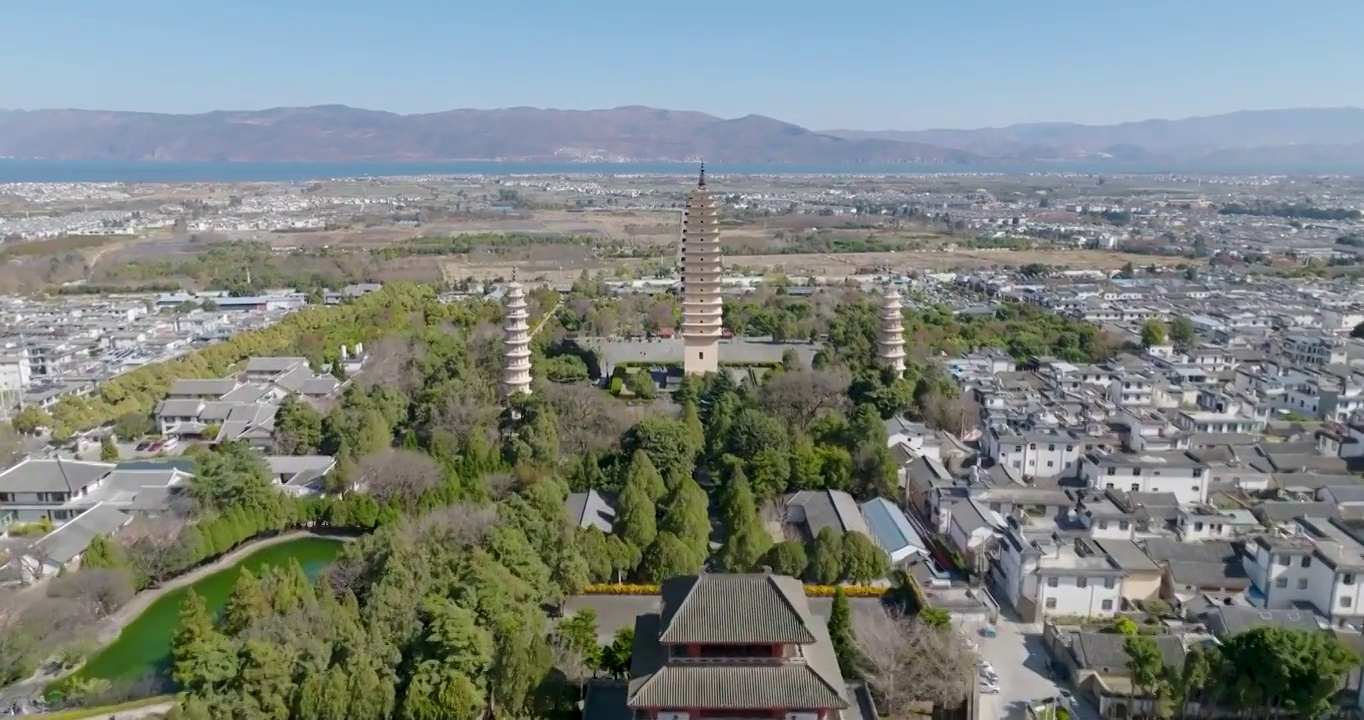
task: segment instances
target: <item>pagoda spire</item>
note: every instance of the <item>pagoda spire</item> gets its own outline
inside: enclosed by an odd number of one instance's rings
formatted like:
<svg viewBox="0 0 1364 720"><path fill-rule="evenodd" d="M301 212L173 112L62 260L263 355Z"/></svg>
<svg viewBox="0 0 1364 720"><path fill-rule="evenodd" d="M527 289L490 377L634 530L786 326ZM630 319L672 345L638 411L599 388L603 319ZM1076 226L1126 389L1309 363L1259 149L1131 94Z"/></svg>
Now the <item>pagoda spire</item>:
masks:
<svg viewBox="0 0 1364 720"><path fill-rule="evenodd" d="M503 395L508 398L531 393L531 362L529 317L523 285L513 280L506 288L504 326L504 343L502 385Z"/></svg>
<svg viewBox="0 0 1364 720"><path fill-rule="evenodd" d="M688 192L685 204L682 237L682 335L684 343L684 372L689 375L703 375L718 371L723 317L723 301L721 293L722 262L717 207L714 199L706 186L704 167L702 162L697 188Z"/></svg>
<svg viewBox="0 0 1364 720"><path fill-rule="evenodd" d="M877 341L877 356L880 364L895 373L896 377L902 377L906 366L904 346L903 307L898 289L893 282L885 285L880 299L878 336Z"/></svg>

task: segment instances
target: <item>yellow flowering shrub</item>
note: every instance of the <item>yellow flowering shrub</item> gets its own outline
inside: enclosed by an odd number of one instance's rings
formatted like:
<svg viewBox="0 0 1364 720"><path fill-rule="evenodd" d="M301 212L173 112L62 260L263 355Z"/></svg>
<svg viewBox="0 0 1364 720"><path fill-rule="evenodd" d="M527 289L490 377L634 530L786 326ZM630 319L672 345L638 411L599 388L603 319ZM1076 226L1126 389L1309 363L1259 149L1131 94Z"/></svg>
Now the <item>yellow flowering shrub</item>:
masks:
<svg viewBox="0 0 1364 720"><path fill-rule="evenodd" d="M588 584L583 590L584 594L609 595L655 595L660 593L660 586L656 584L605 583Z"/></svg>
<svg viewBox="0 0 1364 720"><path fill-rule="evenodd" d="M859 585L843 586L844 593L848 597L880 597L889 592L887 588ZM805 592L808 597L831 597L836 594L837 586L817 585L805 585Z"/></svg>
<svg viewBox="0 0 1364 720"><path fill-rule="evenodd" d="M583 589L583 594L594 595L658 595L661 587L657 584L635 583L597 583L588 585ZM870 586L853 585L844 587L845 594L849 597L880 597L889 591L885 588ZM837 586L805 585L806 596L813 597L832 597L836 592Z"/></svg>

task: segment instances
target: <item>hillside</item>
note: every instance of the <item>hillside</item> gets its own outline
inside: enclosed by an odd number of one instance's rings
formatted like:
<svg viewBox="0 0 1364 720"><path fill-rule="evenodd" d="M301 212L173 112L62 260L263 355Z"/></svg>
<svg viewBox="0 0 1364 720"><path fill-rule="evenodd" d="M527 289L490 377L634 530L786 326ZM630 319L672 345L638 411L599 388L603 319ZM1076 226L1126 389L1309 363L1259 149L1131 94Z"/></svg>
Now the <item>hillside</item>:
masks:
<svg viewBox="0 0 1364 720"><path fill-rule="evenodd" d="M1224 161L1234 158L1264 159L1276 163L1312 163L1331 156L1331 147L1352 148L1349 157L1358 156L1358 146L1364 143L1364 108L1305 108L1239 112L1174 120L1148 120L1110 125L1085 125L1065 123L1020 124L1005 127L967 130L940 129L917 131L825 131L831 135L854 140L888 140L956 149L988 157L1018 159L1072 159L1102 157L1138 161Z"/></svg>
<svg viewBox="0 0 1364 720"><path fill-rule="evenodd" d="M77 160L284 161L344 162L349 161L517 160L689 161L701 158L718 162L840 164L863 163L968 163L982 159L968 152L880 138L854 139L839 138L762 116L724 119L701 113L633 107L586 111L521 108L490 110L455 110L431 114L403 115L338 106L320 106L239 112L223 111L189 115L73 110L0 111L0 156Z"/></svg>

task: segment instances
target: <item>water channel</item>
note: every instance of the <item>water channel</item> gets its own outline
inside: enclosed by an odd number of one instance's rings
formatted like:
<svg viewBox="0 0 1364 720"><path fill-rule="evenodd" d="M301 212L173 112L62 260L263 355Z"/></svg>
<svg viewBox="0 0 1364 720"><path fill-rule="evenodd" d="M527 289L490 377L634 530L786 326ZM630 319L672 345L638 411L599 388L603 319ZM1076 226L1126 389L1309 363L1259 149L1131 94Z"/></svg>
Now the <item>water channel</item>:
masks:
<svg viewBox="0 0 1364 720"><path fill-rule="evenodd" d="M211 612L222 612L243 567L259 575L266 566L287 566L291 560L297 560L310 577L314 577L337 556L343 545L342 541L323 538L306 537L266 547L245 557L237 563L188 585L171 591L154 601L147 609L128 624L114 641L99 651L76 673L75 677L85 679L105 679L116 685L134 682L151 675L164 675L169 672L171 639L179 626L180 609L191 589L202 596Z"/></svg>

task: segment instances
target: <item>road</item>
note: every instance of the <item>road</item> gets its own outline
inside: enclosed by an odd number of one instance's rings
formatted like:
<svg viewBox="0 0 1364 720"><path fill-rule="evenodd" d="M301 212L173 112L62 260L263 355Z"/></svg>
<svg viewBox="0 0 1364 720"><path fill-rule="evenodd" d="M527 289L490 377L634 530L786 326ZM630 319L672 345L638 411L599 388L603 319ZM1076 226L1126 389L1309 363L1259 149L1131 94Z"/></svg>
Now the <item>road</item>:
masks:
<svg viewBox="0 0 1364 720"><path fill-rule="evenodd" d="M980 695L980 711L978 717L982 720L1021 720L1026 717L1026 707L1057 696L1061 689L1047 674L1048 655L1043 645L1040 625L1003 619L996 623L996 638L982 637L979 632L985 623L977 617L962 616L957 618L959 626L979 646L982 659L991 664L999 677L1000 694ZM1077 720L1100 720L1096 709L1081 702L1072 711Z"/></svg>

